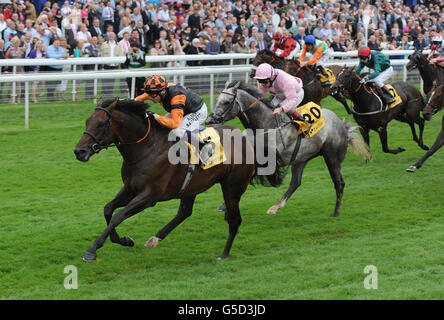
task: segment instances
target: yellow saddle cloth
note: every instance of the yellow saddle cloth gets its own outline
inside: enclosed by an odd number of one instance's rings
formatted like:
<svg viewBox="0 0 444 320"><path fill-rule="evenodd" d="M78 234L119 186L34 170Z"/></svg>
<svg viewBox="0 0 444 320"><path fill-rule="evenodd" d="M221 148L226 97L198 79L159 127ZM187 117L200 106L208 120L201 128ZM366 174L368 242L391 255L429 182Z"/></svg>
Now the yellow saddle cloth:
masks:
<svg viewBox="0 0 444 320"><path fill-rule="evenodd" d="M318 74L320 78L320 80L322 84L329 80L330 84L333 84L336 80L335 76L331 70L325 67L324 68L324 69L328 75L327 77L323 75L323 74L319 72Z"/></svg>
<svg viewBox="0 0 444 320"><path fill-rule="evenodd" d="M395 99L395 102L394 102L387 107L389 109L393 108L402 102L402 100L401 98L396 91L392 85L386 85L386 86L389 90L392 95Z"/></svg>
<svg viewBox="0 0 444 320"><path fill-rule="evenodd" d="M321 113L321 107L313 102L308 103L296 109L307 122L311 124L310 128L305 122L294 120L299 126L298 134L304 134L305 138L309 138L313 136L323 128L325 124L325 121Z"/></svg>
<svg viewBox="0 0 444 320"><path fill-rule="evenodd" d="M201 168L205 170L210 168L223 162L226 160L226 156L224 152L222 142L221 144L219 133L212 127L206 127L204 130L198 133L199 137L203 140L207 140L207 143L214 143L214 153L208 160L205 164L201 163ZM191 144L187 142L189 148L190 154L190 164L199 164L199 154L195 151L195 147Z"/></svg>

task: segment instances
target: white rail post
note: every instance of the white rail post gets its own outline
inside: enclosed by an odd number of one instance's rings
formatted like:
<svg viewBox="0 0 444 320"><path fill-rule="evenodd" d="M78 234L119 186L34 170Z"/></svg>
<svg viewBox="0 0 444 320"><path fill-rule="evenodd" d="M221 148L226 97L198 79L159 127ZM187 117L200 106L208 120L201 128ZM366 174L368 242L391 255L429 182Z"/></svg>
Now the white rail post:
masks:
<svg viewBox="0 0 444 320"><path fill-rule="evenodd" d="M25 129L29 129L29 83L27 80L25 83Z"/></svg>
<svg viewBox="0 0 444 320"><path fill-rule="evenodd" d="M93 103L96 104L97 102L97 93L98 79L94 79L94 84L93 97L94 95L93 99ZM94 69L96 73L98 70L98 64L95 64L95 69Z"/></svg>
<svg viewBox="0 0 444 320"><path fill-rule="evenodd" d="M73 80L72 83L72 101L75 101L76 93L76 80ZM73 66L73 73L76 73L77 69L77 65L75 63Z"/></svg>
<svg viewBox="0 0 444 320"><path fill-rule="evenodd" d="M406 65L404 65L403 68L403 81L406 82L407 80L407 72Z"/></svg>
<svg viewBox="0 0 444 320"><path fill-rule="evenodd" d="M229 82L232 82L232 73L229 73ZM234 65L233 64L233 59L230 59L230 66Z"/></svg>
<svg viewBox="0 0 444 320"><path fill-rule="evenodd" d="M131 86L130 99L134 99L135 97L135 88L136 80L135 82L136 78L134 77L131 78L131 83L132 85Z"/></svg>
<svg viewBox="0 0 444 320"><path fill-rule="evenodd" d="M12 95L11 93L12 98L12 102L15 103L16 103L16 95L17 97L16 90L16 82L13 82L12 85ZM13 75L16 75L16 68L18 67L14 66L13 67Z"/></svg>
<svg viewBox="0 0 444 320"><path fill-rule="evenodd" d="M210 106L212 112L214 105L214 75L212 72L210 75Z"/></svg>

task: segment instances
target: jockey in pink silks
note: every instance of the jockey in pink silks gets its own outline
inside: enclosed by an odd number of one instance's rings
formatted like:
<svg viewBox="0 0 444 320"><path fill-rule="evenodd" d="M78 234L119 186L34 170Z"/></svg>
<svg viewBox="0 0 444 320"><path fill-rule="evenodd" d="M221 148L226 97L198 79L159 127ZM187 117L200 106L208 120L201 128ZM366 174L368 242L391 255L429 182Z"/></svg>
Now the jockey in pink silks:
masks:
<svg viewBox="0 0 444 320"><path fill-rule="evenodd" d="M277 108L273 110L273 115L278 115L284 112L294 119L306 122L300 115L300 114L296 109L302 101L304 97L303 83L301 79L293 76L280 69L274 69L270 64L264 63L257 67L255 76L254 77L258 82L257 86L260 93L261 93L264 98L267 92L269 92L274 96L272 103Z"/></svg>

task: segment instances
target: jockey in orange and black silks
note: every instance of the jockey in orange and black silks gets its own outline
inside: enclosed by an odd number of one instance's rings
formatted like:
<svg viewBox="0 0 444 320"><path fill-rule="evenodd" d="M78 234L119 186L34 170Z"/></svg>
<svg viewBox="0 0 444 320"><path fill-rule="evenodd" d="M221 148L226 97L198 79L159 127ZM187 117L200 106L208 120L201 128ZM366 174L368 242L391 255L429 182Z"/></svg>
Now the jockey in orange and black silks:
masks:
<svg viewBox="0 0 444 320"><path fill-rule="evenodd" d="M200 96L188 89L173 83L168 83L165 77L160 75L154 75L147 78L144 85L145 93L139 96L134 100L141 101L149 100L162 105L165 110L169 112L165 117L154 113L154 117L161 126L169 127L177 137L182 138L187 131L191 132L196 130L206 120L207 114L207 106Z"/></svg>

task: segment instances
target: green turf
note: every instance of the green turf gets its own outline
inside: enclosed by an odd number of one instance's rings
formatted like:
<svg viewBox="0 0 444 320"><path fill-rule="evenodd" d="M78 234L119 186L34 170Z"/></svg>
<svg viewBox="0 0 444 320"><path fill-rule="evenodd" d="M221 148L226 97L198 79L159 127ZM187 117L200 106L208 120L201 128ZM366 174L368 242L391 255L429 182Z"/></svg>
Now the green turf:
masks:
<svg viewBox="0 0 444 320"><path fill-rule="evenodd" d="M217 209L223 200L218 184L197 198L193 214L153 250L142 245L177 213L178 200L160 203L126 221L117 229L120 234L131 236L137 244L131 249L107 242L98 252L98 262L84 263L79 258L104 229L103 207L121 187L120 175L121 157L115 149L103 151L84 164L76 160L72 150L84 131L84 122L94 108L91 102L31 104L30 111L30 130L24 130L24 105L0 105L0 236L0 299L440 299L444 299L443 203L444 179L442 150L429 159L420 170L412 174L404 171L425 153L412 140L409 126L395 121L388 126L389 147L405 146L407 151L397 155L383 154L377 133L371 132L372 163L365 165L364 160L349 151L343 166L343 174L346 184L340 216L332 218L335 192L326 167L321 158L314 159L306 167L302 185L283 209L276 215L264 214L284 193L289 182L289 176L281 188L249 187L241 202L242 224L232 249L230 258L222 261L216 259L223 249L229 231L223 216ZM378 290L364 289L364 269L369 264L378 268ZM66 275L63 270L69 264L78 268L78 290L66 290L63 285ZM425 127L425 142L431 146L439 130L442 117L439 113ZM342 118L352 119L336 101L326 98L324 106L333 110Z"/></svg>

